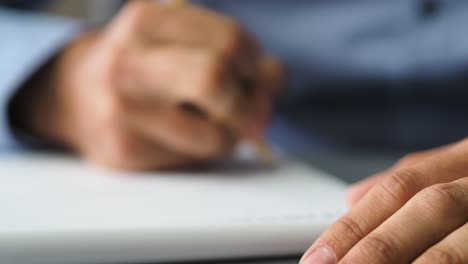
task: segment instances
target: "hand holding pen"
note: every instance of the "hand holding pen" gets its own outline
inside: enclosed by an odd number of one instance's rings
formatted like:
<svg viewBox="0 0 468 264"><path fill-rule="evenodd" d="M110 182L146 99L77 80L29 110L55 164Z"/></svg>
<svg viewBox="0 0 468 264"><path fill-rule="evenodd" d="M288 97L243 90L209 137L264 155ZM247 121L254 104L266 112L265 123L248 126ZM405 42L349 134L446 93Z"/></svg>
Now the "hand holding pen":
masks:
<svg viewBox="0 0 468 264"><path fill-rule="evenodd" d="M91 161L108 167L135 170L177 168L214 160L230 153L236 142L244 138L260 139L268 122L272 101L282 78L280 67L271 57L265 55L255 42L234 19L190 5L185 6L156 4L151 1L130 1L108 25L91 33L86 33L67 46L38 78L44 78L44 86L25 90L16 100L30 100L27 109L22 109L19 127L31 134L72 149Z"/></svg>
<svg viewBox="0 0 468 264"><path fill-rule="evenodd" d="M266 126L265 122L267 121L266 119L262 120L262 116L259 118L258 114L262 115L263 113L246 113L247 115L251 114L252 116L243 117L251 122L243 123L244 120L236 120L236 113L233 112L231 117L225 117L217 121L223 123L229 128L233 131L241 132L240 137L243 137L245 142L252 144L255 149L257 156L261 162L265 165L273 165L274 159L271 151L268 145L264 141L262 133ZM178 7L182 7L186 6L190 4L188 0L173 0L171 1L165 1L165 4L174 6ZM198 108L194 103L187 102L187 104L192 106L193 109ZM244 85L247 86L252 84L246 82ZM242 89L250 89L250 87L245 87ZM263 116L264 119L269 113ZM247 133L242 133L243 131L247 131ZM265 102L257 102L260 104ZM249 127L250 124L254 127ZM244 125L245 127L241 127Z"/></svg>

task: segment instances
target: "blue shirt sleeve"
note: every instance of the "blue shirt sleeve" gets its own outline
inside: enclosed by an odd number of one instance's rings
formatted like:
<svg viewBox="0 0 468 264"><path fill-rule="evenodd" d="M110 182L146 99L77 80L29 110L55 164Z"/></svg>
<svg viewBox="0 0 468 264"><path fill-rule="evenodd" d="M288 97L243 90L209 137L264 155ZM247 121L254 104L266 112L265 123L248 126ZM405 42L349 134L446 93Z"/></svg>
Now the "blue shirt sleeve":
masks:
<svg viewBox="0 0 468 264"><path fill-rule="evenodd" d="M80 27L80 22L62 18L15 11L0 8L0 35L2 40L0 42L0 88L0 150L19 146L19 143L13 135L7 114L8 110L8 105L11 98L24 82L67 43L71 39L76 35Z"/></svg>
<svg viewBox="0 0 468 264"><path fill-rule="evenodd" d="M465 29L468 24L468 1L420 0L355 0L351 1L307 0L286 1L282 0L249 1L227 0L193 0L237 18L257 39L268 52L281 59L288 71L287 88L279 100L276 119L280 125L273 124L273 132L275 141L304 153L319 147L376 148L385 147L408 150L424 149L460 139L468 135L468 105L465 100L468 96L468 36Z"/></svg>
<svg viewBox="0 0 468 264"><path fill-rule="evenodd" d="M289 86L288 92L295 100L321 93L339 94L345 91L355 93L367 87L363 83L372 79L385 84L387 91L379 85L373 85L374 90L379 89L383 92L405 92L409 87L401 85L416 80L446 80L460 71L466 71L468 59L468 34L463 33L463 25L468 24L468 1L416 0L377 0L373 1L361 0L352 1L302 0L289 1L279 0L260 1L214 0L198 0L198 2L226 13L240 20L256 37L266 49L284 62L289 70ZM433 3L433 11L425 11L425 3Z"/></svg>

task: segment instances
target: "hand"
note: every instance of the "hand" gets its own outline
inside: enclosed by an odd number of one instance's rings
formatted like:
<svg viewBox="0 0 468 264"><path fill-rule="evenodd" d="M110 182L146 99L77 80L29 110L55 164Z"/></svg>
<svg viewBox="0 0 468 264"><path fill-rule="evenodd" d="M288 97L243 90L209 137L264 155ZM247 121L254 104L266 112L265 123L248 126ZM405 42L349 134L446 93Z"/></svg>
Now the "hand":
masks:
<svg viewBox="0 0 468 264"><path fill-rule="evenodd" d="M13 105L14 119L20 127L36 136L67 146L99 164L115 168L134 170L159 169L178 167L215 159L229 152L236 141L247 133L262 134L269 115L272 98L281 78L280 68L273 59L263 54L248 34L232 19L203 9L190 6L184 7L156 4L151 1L131 1L112 22L101 30L84 34L65 49L16 99Z"/></svg>
<svg viewBox="0 0 468 264"><path fill-rule="evenodd" d="M468 263L468 139L458 143L433 150L409 155L387 171L354 186L350 190L348 199L352 208L323 234L304 255L300 264L364 263L419 263L456 264Z"/></svg>

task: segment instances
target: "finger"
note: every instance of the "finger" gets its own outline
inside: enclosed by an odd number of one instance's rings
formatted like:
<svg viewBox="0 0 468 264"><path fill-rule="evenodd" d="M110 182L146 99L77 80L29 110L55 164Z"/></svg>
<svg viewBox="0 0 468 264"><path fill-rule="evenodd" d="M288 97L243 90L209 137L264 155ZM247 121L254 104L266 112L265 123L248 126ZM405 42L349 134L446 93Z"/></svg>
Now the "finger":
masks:
<svg viewBox="0 0 468 264"><path fill-rule="evenodd" d="M420 162L409 168L397 171L370 190L349 212L330 227L312 246L304 255L304 264L307 258L320 247L328 250L339 260L353 247L363 238L371 232L402 207L408 200L421 190L432 185L449 182L459 179L465 176L468 169L468 163L465 161L468 154L468 140L464 140L458 144L448 149L444 152L433 156L424 161Z"/></svg>
<svg viewBox="0 0 468 264"><path fill-rule="evenodd" d="M347 194L347 204L351 207L355 205L367 192L385 177L390 173L386 171L370 177L353 185L348 189Z"/></svg>
<svg viewBox="0 0 468 264"><path fill-rule="evenodd" d="M124 7L116 21L121 26L120 30L126 30L136 38L144 38L156 43L177 43L208 48L223 49L236 44L237 40L233 42L233 38L240 38L250 43L252 50L256 46L237 22L230 17L215 12L210 10L192 5L181 5L160 4L150 1L141 0L143 1L132 1Z"/></svg>
<svg viewBox="0 0 468 264"><path fill-rule="evenodd" d="M146 108L140 108L131 112L131 116L126 117L127 121L132 128L143 136L156 143L161 145L165 148L196 160L206 160L218 158L229 152L233 147L235 140L226 128L210 121L200 116L187 112L183 109L176 109L172 108L154 111Z"/></svg>
<svg viewBox="0 0 468 264"><path fill-rule="evenodd" d="M341 263L409 263L420 255L430 247L440 241L450 233L464 225L468 220L468 177L449 183L434 185L423 190L414 197L398 211L375 230L365 237L345 255Z"/></svg>
<svg viewBox="0 0 468 264"><path fill-rule="evenodd" d="M254 76L256 70L252 62L256 61L259 51L256 43L242 27L231 18L206 9L189 5L182 6L162 4L157 4L152 1L131 1L122 11L111 27L111 33L117 39L122 38L122 42L127 43L129 38L135 41L141 40L150 45L168 45L166 44L189 46L213 49L218 51L225 55L235 58L240 67L241 73L247 75Z"/></svg>
<svg viewBox="0 0 468 264"><path fill-rule="evenodd" d="M391 176L397 170L406 168L424 160L432 156L442 152L446 150L454 144L450 144L450 145L410 154L401 159L391 168L385 171L371 177L367 179L352 185L348 191L347 198L347 202L350 207L354 206L372 187L380 181L387 177Z"/></svg>
<svg viewBox="0 0 468 264"><path fill-rule="evenodd" d="M406 167L411 166L428 158L432 156L443 152L454 146L454 144L449 144L447 145L427 150L414 153L408 155L399 160L397 164L392 168L396 169L401 169Z"/></svg>
<svg viewBox="0 0 468 264"><path fill-rule="evenodd" d="M461 264L468 263L468 222L465 225L452 233L445 238L434 246L429 249L413 262L415 264Z"/></svg>
<svg viewBox="0 0 468 264"><path fill-rule="evenodd" d="M260 80L259 87L261 87L260 91L266 90L269 94L273 95L277 95L281 90L284 87L285 77L286 74L284 69L281 64L272 57L267 55L262 57L259 63L260 70L259 75L260 73Z"/></svg>
<svg viewBox="0 0 468 264"><path fill-rule="evenodd" d="M188 49L180 47L166 47L133 57L133 61L127 61L126 68L118 79L117 85L124 96L142 104L164 104L173 105L187 103L197 106L211 118L217 121L223 121L239 115L243 109L242 92L238 80L233 75L229 64L221 54L203 49Z"/></svg>
<svg viewBox="0 0 468 264"><path fill-rule="evenodd" d="M99 145L99 148L91 147L82 150L82 154L88 159L93 161L97 164L110 168L122 170L135 171L142 171L158 169L165 169L178 168L195 164L194 160L180 154L174 152L144 138L140 135L126 130L120 130L116 129L107 133L105 137L101 138L99 143L95 142L89 142L89 145Z"/></svg>
<svg viewBox="0 0 468 264"><path fill-rule="evenodd" d="M272 112L272 99L270 95L264 94L263 95L256 97L254 102L251 104L255 104L252 110L244 114L242 130L241 134L247 138L255 139L259 139L263 138L266 129L270 121L271 116Z"/></svg>

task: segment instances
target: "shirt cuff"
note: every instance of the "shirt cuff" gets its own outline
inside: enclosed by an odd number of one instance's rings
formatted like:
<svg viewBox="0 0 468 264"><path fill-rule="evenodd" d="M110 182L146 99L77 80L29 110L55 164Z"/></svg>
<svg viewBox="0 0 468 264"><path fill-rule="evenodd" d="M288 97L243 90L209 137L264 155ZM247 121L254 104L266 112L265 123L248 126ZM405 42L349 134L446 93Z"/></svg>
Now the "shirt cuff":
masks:
<svg viewBox="0 0 468 264"><path fill-rule="evenodd" d="M13 96L30 77L42 66L63 48L63 46L74 38L82 27L80 21L56 17L13 11L0 8L0 35L2 39L0 45L0 149L11 148L17 148L21 146L20 142L14 135L8 116L8 105Z"/></svg>

